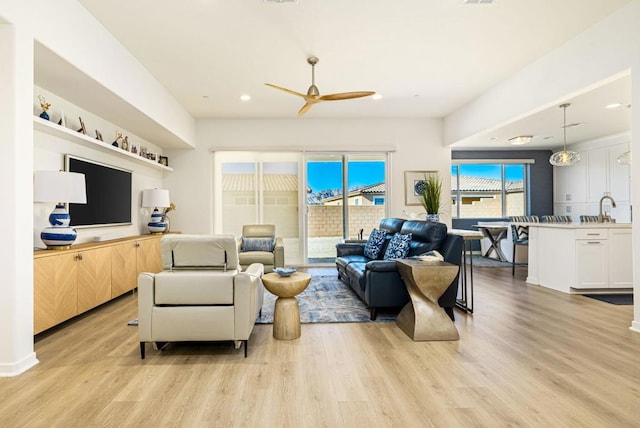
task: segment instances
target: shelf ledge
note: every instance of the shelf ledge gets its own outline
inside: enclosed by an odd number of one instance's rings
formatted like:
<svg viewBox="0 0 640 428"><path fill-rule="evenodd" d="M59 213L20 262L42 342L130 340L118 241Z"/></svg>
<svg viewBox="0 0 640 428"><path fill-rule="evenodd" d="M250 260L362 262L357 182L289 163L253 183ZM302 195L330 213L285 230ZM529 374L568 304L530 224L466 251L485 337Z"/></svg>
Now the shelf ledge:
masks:
<svg viewBox="0 0 640 428"><path fill-rule="evenodd" d="M96 139L36 116L33 117L34 125L34 129L69 141L107 153L114 154L120 157L138 162L150 167L158 169L166 172L170 172L174 171L171 167L165 166L155 161L144 158L113 146L108 143Z"/></svg>

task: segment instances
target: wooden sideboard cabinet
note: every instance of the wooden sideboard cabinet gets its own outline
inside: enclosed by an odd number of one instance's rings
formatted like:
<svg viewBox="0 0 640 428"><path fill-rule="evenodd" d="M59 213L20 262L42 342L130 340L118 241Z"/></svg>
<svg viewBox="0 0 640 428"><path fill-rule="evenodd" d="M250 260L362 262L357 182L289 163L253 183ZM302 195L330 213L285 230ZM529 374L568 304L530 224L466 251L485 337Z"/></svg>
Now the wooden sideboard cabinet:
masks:
<svg viewBox="0 0 640 428"><path fill-rule="evenodd" d="M163 235L141 235L110 241L74 245L69 250L35 250L34 255L34 334L42 332L60 323L100 305L137 287L137 277L140 272L159 272L162 268L160 249L160 239Z"/></svg>

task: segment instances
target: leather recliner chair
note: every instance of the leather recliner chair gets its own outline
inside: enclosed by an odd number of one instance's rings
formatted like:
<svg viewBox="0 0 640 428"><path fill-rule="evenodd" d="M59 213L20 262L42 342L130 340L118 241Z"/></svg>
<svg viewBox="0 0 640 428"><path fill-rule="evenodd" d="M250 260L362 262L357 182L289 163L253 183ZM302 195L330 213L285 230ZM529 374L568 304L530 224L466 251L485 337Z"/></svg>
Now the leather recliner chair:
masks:
<svg viewBox="0 0 640 428"><path fill-rule="evenodd" d="M264 267L265 274L271 272L276 268L284 267L284 247L282 238L276 236L276 229L275 225L265 224L258 224L254 225L244 225L242 231L242 236L238 241L240 264L244 269L253 263L261 263ZM268 243L268 248L263 246Z"/></svg>
<svg viewBox="0 0 640 428"><path fill-rule="evenodd" d="M156 274L142 272L138 278L138 296L140 355L145 359L145 342L216 341L234 341L236 349L244 343L244 353L246 358L248 341L263 303L264 290L262 282L263 266L258 263L252 264L244 271L240 270L236 238L231 235L166 235L161 240L161 252L164 270Z"/></svg>

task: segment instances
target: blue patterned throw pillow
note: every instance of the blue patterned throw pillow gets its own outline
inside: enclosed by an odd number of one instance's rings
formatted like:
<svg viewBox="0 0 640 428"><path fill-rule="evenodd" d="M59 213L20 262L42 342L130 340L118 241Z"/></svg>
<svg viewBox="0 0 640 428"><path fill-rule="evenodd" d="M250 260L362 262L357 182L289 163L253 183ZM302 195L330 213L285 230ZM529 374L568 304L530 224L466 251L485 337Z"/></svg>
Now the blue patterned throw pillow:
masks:
<svg viewBox="0 0 640 428"><path fill-rule="evenodd" d="M241 252L255 251L259 251L272 252L275 246L275 238L271 237L259 238L249 238L243 237L242 239Z"/></svg>
<svg viewBox="0 0 640 428"><path fill-rule="evenodd" d="M384 255L384 260L392 260L405 258L408 254L412 237L411 233L403 235L397 232L391 239L387 248Z"/></svg>
<svg viewBox="0 0 640 428"><path fill-rule="evenodd" d="M374 228L371 232L367 241L365 245L364 252L365 256L371 259L377 259L379 255L385 240L386 234L385 232Z"/></svg>

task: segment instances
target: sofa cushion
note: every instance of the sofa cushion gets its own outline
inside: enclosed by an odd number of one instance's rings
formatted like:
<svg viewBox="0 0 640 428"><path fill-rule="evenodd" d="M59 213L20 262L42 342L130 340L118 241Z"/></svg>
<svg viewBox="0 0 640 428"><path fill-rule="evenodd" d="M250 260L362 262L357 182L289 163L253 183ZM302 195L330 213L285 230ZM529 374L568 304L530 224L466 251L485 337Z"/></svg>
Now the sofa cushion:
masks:
<svg viewBox="0 0 640 428"><path fill-rule="evenodd" d="M371 232L367 241L364 248L364 255L371 259L377 259L382 249L384 242L385 242L386 232L374 228Z"/></svg>
<svg viewBox="0 0 640 428"><path fill-rule="evenodd" d="M406 257L408 253L412 237L411 233L403 235L397 232L391 239L386 249L383 260L401 259Z"/></svg>
<svg viewBox="0 0 640 428"><path fill-rule="evenodd" d="M336 260L336 265L341 267L346 268L346 266L354 262L365 263L369 261L370 259L364 256L360 255L348 255L346 256L337 257Z"/></svg>
<svg viewBox="0 0 640 428"><path fill-rule="evenodd" d="M275 261L275 257L273 252L263 251L252 251L248 252L243 252L239 254L240 263L244 266L253 264L254 263L260 263L264 265L274 265Z"/></svg>
<svg viewBox="0 0 640 428"><path fill-rule="evenodd" d="M362 262L352 262L346 268L350 283L351 286L357 285L360 290L365 290L366 281L365 270L366 263Z"/></svg>
<svg viewBox="0 0 640 428"><path fill-rule="evenodd" d="M387 233L387 234L392 235L401 231L402 226L406 220L398 218L383 218L380 223L379 228Z"/></svg>
<svg viewBox="0 0 640 428"><path fill-rule="evenodd" d="M266 237L256 238L242 237L242 243L241 252L255 251L259 251L272 252L275 246L275 237Z"/></svg>
<svg viewBox="0 0 640 428"><path fill-rule="evenodd" d="M412 235L412 239L408 256L412 256L424 253L433 250L439 250L447 236L447 226L443 223L420 221L408 220L403 225L401 231L402 234L406 234L410 233Z"/></svg>
<svg viewBox="0 0 640 428"><path fill-rule="evenodd" d="M155 289L154 304L159 305L228 305L234 303L233 295L234 289L234 276L238 274L238 270L218 271L196 270L192 271L163 271L155 275Z"/></svg>

